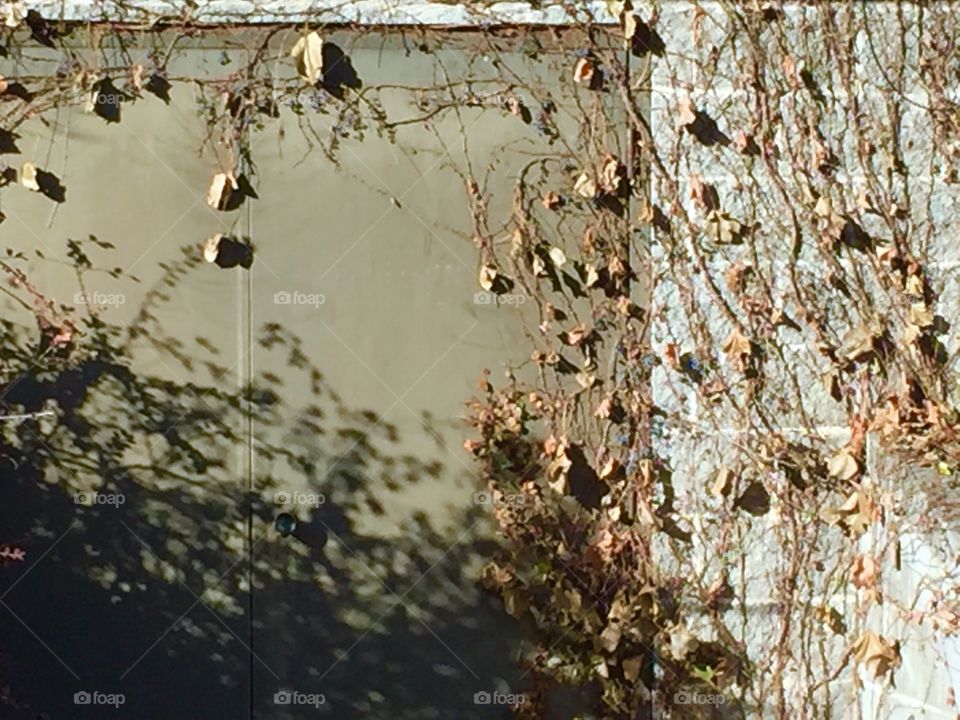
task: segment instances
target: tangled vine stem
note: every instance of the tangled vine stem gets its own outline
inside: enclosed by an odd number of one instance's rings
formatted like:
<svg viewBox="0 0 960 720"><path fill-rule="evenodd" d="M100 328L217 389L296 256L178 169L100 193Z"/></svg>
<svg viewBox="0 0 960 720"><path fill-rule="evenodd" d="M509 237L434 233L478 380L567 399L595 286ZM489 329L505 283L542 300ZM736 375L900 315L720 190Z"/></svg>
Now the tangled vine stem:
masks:
<svg viewBox="0 0 960 720"><path fill-rule="evenodd" d="M286 106L298 114L302 131L336 160L339 137L372 129L390 139L405 126L423 126L441 138L440 123L453 115L464 133L463 156L449 149L448 162L463 178L484 291L533 300L515 314L525 327L531 354L502 380L486 375L470 408L477 436L465 443L485 469L504 542L503 556L486 568L483 579L527 629L532 646L522 660L533 690L516 710L519 717L545 717L549 689L558 683L592 690L588 702L601 717L634 718L682 691L723 698L728 710L743 717L827 718L852 705L865 678L889 688L901 659L900 637L874 631L877 612L948 635L959 628L956 589L937 589L934 603L884 592L885 575L898 567L900 538L956 521L957 361L949 320L956 302L952 199L960 160L957 95L959 17L951 4L718 2L607 4L620 25L604 25L571 10L568 30L478 29L470 54L493 57L494 76L454 78L442 67L432 88L318 79L306 95L287 55L296 37L324 25L218 29L246 60L221 76L172 75L167 64L181 41L198 33L188 14L145 27L95 22L83 27L15 19L5 45L12 54L55 48L59 64L51 74L6 79L4 121L8 135L24 121L77 99L106 114L99 97L166 96L172 82L196 87L219 170L256 177L250 137ZM469 151L463 108L489 106L537 126L541 141L521 153L509 212L491 200L497 187ZM414 27L409 45L421 52L439 52L454 34ZM411 114L390 118L381 99L392 92L409 96ZM315 129L305 107L312 103L335 120L329 136ZM148 61L133 61L128 45L154 43ZM534 70L522 75L507 56L518 51ZM881 456L895 459L897 472L881 473ZM904 469L934 468L935 482Z"/></svg>

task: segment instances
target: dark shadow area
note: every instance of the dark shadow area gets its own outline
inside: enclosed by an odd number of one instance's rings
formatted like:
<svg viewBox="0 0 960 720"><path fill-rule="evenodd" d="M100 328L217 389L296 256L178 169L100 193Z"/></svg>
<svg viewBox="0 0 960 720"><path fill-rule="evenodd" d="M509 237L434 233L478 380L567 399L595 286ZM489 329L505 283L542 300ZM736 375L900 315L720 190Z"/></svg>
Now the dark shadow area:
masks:
<svg viewBox="0 0 960 720"><path fill-rule="evenodd" d="M392 486L401 488L441 474L443 460L410 454L400 430L369 409L353 407L325 380L320 359L306 357L297 334L279 324L261 328L255 339L262 370L248 387L235 383L234 355L188 339L204 332L201 318L182 339L164 324L164 310L181 289L215 271L187 247L183 259L166 264L164 280L145 291L131 280L129 297L142 297L133 323L113 325L94 310L76 319L83 334L76 347L40 358L37 329L0 319L0 363L9 371L0 387L0 415L38 414L6 425L0 440L0 537L27 550L27 561L0 567L0 684L0 717L14 720L44 718L359 718L405 719L502 717L505 709L473 705L473 694L514 679L515 634L497 602L471 591L477 559L492 555L492 545L471 532L484 511L465 496L462 510L452 509L454 531L437 529L426 515L412 514L399 537L382 538L358 527L357 515L382 512ZM323 495L323 503L287 510L298 522L286 538L274 526L290 485ZM74 702L80 692L125 695L118 708ZM323 705L281 704L284 690L325 696ZM170 374L146 372L143 358L161 358Z"/></svg>
<svg viewBox="0 0 960 720"><path fill-rule="evenodd" d="M39 192L50 199L58 203L65 203L66 195L66 189L57 176L45 170L36 169L36 181L39 186Z"/></svg>
<svg viewBox="0 0 960 720"><path fill-rule="evenodd" d="M353 65L351 60L338 45L328 40L322 45L322 64L323 70L320 84L330 94L342 100L345 94L344 88L359 89L364 85Z"/></svg>

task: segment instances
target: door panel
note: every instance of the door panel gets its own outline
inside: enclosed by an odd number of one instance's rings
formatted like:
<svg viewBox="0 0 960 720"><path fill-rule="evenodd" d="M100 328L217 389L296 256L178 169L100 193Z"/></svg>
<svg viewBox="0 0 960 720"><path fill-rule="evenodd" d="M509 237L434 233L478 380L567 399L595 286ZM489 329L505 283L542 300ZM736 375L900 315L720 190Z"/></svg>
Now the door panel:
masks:
<svg viewBox="0 0 960 720"><path fill-rule="evenodd" d="M285 130L276 143L276 125L256 147L260 199L252 205L252 234L257 250L252 273L253 382L262 400L254 415L254 487L261 503L254 521L255 588L254 597L254 710L261 718L315 718L318 711L339 718L490 718L509 710L474 704L474 693L517 688L517 629L499 605L479 590L475 579L494 548L488 509L473 500L483 485L464 446L466 404L484 367L501 377L506 364L521 365L526 341L517 313L533 316L532 306L477 303L478 253L472 238L466 183L454 168L472 167L491 192L493 216L509 221L515 179L522 165L546 150L546 138L521 116L505 111L500 87L476 83L487 95L479 107L467 107L468 84L459 86L455 108L431 124L399 125L395 137L350 131L340 139L331 159L301 126L321 128L313 139L328 139L331 127L348 128L336 99L305 95L306 121L285 110L276 124ZM410 88L491 77L495 70L478 34L449 35L428 52L410 52L402 35L335 33L324 38L342 48L364 87L383 84L409 89L372 95L390 120L425 114L412 104ZM554 46L549 65L528 60L520 41L500 47L499 58L526 79L567 71L569 51ZM298 531L285 538L272 524L281 512L296 518ZM556 81L555 102L572 104L566 85ZM575 133L577 123L557 120Z"/></svg>
<svg viewBox="0 0 960 720"><path fill-rule="evenodd" d="M24 253L5 258L47 299L76 308L81 333L67 370L55 352L34 353L40 336L31 312L9 294L3 294L4 348L20 348L4 359L0 415L50 413L27 421L4 421L0 515L3 540L24 545L27 560L4 568L0 594L1 679L20 709L3 709L30 719L45 711L55 718L247 716L249 699L249 630L246 547L248 533L246 412L241 401L247 341L242 321L246 277L204 263L199 251L204 238L227 223L203 202L211 164L195 151L204 135L189 88L177 86L168 107L155 98L124 106L121 124L107 125L100 117L77 110L61 110L52 130L35 121L20 129L20 156L6 156L13 165L28 160L57 175L66 189L64 204L14 184L4 189L0 246ZM216 49L195 51L182 61L199 71L220 54ZM94 703L119 693L125 700L116 711ZM75 693L90 693L91 704L75 704ZM12 296L32 302L31 294L21 287Z"/></svg>

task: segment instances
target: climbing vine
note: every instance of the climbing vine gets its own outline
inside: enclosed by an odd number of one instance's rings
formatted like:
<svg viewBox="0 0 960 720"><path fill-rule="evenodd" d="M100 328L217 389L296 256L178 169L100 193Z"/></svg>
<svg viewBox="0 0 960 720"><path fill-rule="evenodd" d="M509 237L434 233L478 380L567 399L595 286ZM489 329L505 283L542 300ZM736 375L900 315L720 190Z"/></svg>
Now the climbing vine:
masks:
<svg viewBox="0 0 960 720"><path fill-rule="evenodd" d="M891 687L901 660L900 639L868 622L880 606L904 622L955 634L960 616L956 587L940 589L932 606L884 597L884 573L898 562L900 537L956 521L957 360L949 322L957 299L951 252L958 159L957 17L949 5L833 3L795 5L719 2L608 4L602 18L571 6L566 28L479 27L467 41L439 28L403 28L409 52L437 53L449 44L491 61L487 76L454 77L439 71L434 86L388 86L358 75L346 51L330 41L324 22L244 27L245 20L201 31L192 15L67 24L7 2L4 47L10 66L34 68L42 58L55 69L0 79L3 151L17 153L18 127L72 104L117 124L131 102L170 103L173 87L191 87L208 132L200 152L212 160L207 203L225 213L257 198L255 137L284 115L332 162L341 162L344 141L376 135L392 141L409 125L441 135L441 123L455 117L463 139L462 153L449 147L446 162L460 176L477 256L478 290L495 297L500 312L523 327L528 343L502 372L485 373L469 406L473 435L464 443L484 472L503 545L480 579L521 623L529 643L520 661L529 687L517 717L546 717L552 687L579 687L595 717L632 718L654 706L684 718L704 708L677 708L678 692L710 698L743 717L831 717L865 681ZM485 109L523 125L533 138L505 178L476 158L464 112ZM2 267L36 313L48 347L68 349L80 340L64 311L44 302L12 261ZM39 157L3 171L4 181L64 203L70 191ZM203 33L217 33L227 45L219 64L190 73L173 62L178 48ZM196 245L208 262L249 267L253 245L220 232ZM876 458L933 474L908 488ZM391 116L382 98L399 92L409 99L409 115ZM492 200L509 183L509 208ZM920 511L907 502L917 494L930 500Z"/></svg>

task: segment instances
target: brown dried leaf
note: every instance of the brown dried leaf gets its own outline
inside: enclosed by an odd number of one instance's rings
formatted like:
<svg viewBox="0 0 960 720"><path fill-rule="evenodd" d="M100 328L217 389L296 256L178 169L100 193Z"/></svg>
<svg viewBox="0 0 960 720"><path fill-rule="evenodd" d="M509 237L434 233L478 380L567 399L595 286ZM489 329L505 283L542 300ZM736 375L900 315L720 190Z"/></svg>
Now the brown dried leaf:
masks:
<svg viewBox="0 0 960 720"><path fill-rule="evenodd" d="M589 84L592 80L596 69L593 61L589 58L583 57L578 60L574 69L574 78L575 82Z"/></svg>
<svg viewBox="0 0 960 720"><path fill-rule="evenodd" d="M677 128L691 125L695 122L697 118L695 106L689 97L685 97L680 102L678 106L677 124Z"/></svg>
<svg viewBox="0 0 960 720"><path fill-rule="evenodd" d="M727 356L729 361L737 370L742 372L746 365L746 360L752 355L752 346L750 340L743 335L739 330L734 330L726 339L723 346L723 351Z"/></svg>
<svg viewBox="0 0 960 720"><path fill-rule="evenodd" d="M876 561L873 557L866 555L861 555L856 558L851 577L853 585L862 589L874 588L879 575L879 567Z"/></svg>
<svg viewBox="0 0 960 720"><path fill-rule="evenodd" d="M861 664L876 678L885 675L893 666L899 662L900 656L898 643L889 641L872 631L867 630L859 639L854 649L854 659Z"/></svg>

